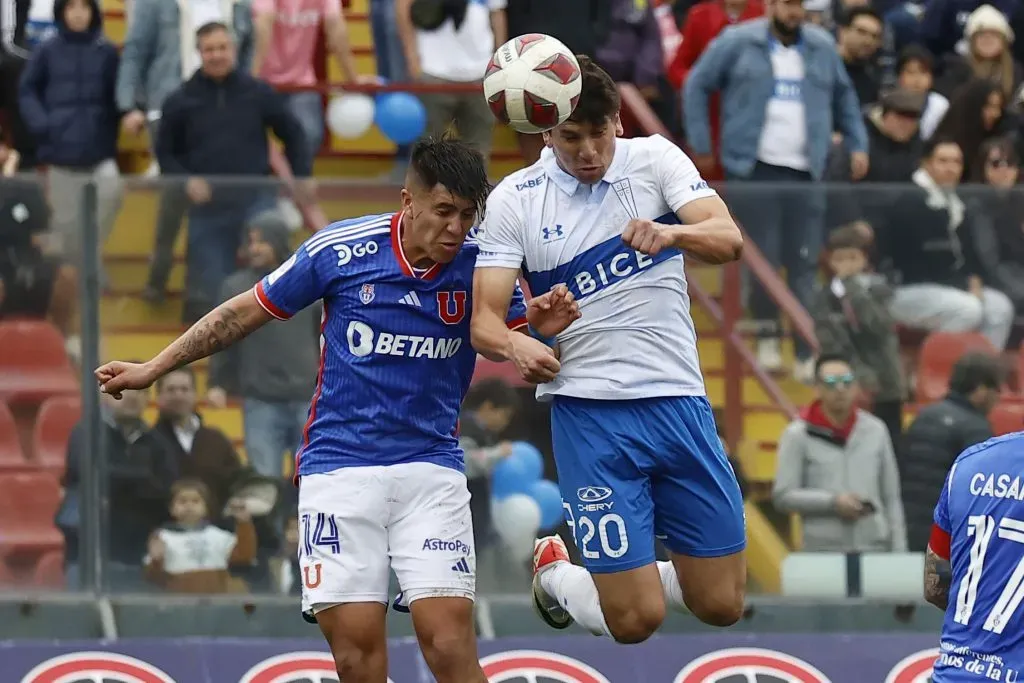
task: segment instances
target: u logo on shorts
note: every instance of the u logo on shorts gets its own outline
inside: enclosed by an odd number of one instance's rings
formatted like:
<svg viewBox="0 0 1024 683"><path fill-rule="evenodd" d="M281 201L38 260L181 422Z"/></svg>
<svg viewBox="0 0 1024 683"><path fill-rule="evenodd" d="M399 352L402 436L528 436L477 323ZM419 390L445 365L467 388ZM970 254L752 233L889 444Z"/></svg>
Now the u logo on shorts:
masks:
<svg viewBox="0 0 1024 683"><path fill-rule="evenodd" d="M315 563L312 568L313 568L315 574L315 578L311 579L309 566L304 566L303 569L304 584L307 589L315 589L320 585L322 577L322 567L321 563Z"/></svg>

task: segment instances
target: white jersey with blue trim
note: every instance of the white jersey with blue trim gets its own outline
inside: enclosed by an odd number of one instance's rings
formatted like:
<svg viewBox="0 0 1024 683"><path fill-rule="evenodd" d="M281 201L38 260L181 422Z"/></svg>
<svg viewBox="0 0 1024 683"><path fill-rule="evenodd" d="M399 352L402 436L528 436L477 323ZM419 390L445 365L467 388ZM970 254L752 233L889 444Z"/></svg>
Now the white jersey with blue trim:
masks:
<svg viewBox="0 0 1024 683"><path fill-rule="evenodd" d="M474 230L452 262L417 272L406 258L401 243L402 213L357 218L331 224L308 239L286 262L255 285L254 293L266 312L283 320L316 301L323 299L320 368L305 430L296 455L298 475L330 472L344 467L429 462L462 471L465 465L457 437L458 415L475 368L476 354L470 343L471 285L478 248ZM507 319L510 329L527 324L522 293L518 288Z"/></svg>
<svg viewBox="0 0 1024 683"><path fill-rule="evenodd" d="M658 136L616 140L614 156L601 182L584 185L559 167L551 150L546 148L538 162L507 177L490 193L483 223L477 267L522 268L531 291L537 296L564 282L579 300L582 317L558 336L562 369L554 381L538 386L538 399L558 395L609 400L705 394L680 249L666 249L653 257L631 249L621 238L628 221L635 218L678 223L674 213L690 201L715 195L688 157L673 142Z"/></svg>
<svg viewBox="0 0 1024 683"><path fill-rule="evenodd" d="M970 447L961 454L951 468L935 509L933 532L928 546L941 558L948 553L952 574L938 657L932 679L936 683L980 683L984 681L1024 681L1024 509L1024 432L1017 432Z"/></svg>

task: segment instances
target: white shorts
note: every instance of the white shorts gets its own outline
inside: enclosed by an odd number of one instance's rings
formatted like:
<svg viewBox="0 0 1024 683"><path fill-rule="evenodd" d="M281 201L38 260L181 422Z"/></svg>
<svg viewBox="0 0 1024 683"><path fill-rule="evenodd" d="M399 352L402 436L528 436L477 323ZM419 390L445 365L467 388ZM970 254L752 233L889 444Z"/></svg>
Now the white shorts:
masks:
<svg viewBox="0 0 1024 683"><path fill-rule="evenodd" d="M303 611L319 612L337 604L360 602L389 603L389 567L395 571L406 604L425 597L475 597L475 555L469 493L464 473L429 463L406 463L387 466L350 467L323 474L304 475L299 482L300 559Z"/></svg>

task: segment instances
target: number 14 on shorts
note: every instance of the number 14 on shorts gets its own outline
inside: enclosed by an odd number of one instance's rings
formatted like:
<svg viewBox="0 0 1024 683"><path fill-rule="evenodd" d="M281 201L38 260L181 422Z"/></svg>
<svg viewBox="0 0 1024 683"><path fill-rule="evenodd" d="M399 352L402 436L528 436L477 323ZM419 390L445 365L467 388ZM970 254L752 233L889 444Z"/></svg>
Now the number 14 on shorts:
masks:
<svg viewBox="0 0 1024 683"><path fill-rule="evenodd" d="M314 554L314 548L320 548L322 553L328 553L334 555L340 553L341 547L337 523L333 515L322 513L303 513L300 517L300 528L301 534L300 553L311 558Z"/></svg>

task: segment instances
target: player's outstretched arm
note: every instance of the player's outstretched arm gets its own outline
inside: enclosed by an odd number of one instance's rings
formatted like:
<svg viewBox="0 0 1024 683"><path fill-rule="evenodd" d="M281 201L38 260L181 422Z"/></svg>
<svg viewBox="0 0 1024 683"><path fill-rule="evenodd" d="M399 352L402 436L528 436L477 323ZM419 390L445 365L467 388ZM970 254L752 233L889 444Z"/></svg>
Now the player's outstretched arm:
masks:
<svg viewBox="0 0 1024 683"><path fill-rule="evenodd" d="M949 594L952 574L950 562L942 558L929 547L926 551L925 558L924 583L924 597L926 601L945 611L948 605Z"/></svg>
<svg viewBox="0 0 1024 683"><path fill-rule="evenodd" d="M165 374L213 354L235 343L274 318L259 304L253 291L249 290L223 303L201 319L150 361L140 364L127 363L116 361L101 366L94 373L102 391L119 399L123 390L145 389Z"/></svg>
<svg viewBox="0 0 1024 683"><path fill-rule="evenodd" d="M525 381L539 383L552 381L561 367L552 348L530 336L509 330L505 322L506 316L519 273L518 269L497 267L478 267L474 272L473 295L473 311L471 323L471 338L474 349L490 361L513 361Z"/></svg>

